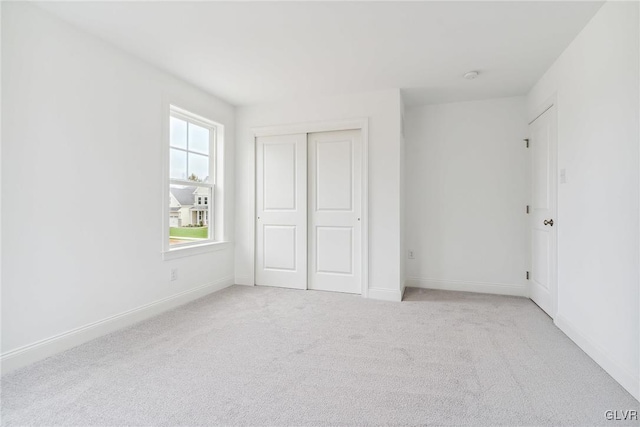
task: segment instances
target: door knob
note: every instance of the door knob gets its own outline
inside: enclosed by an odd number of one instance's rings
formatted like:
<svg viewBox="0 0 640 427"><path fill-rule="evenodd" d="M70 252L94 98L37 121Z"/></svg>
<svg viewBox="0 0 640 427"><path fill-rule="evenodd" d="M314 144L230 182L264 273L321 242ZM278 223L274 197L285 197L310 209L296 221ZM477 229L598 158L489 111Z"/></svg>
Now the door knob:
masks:
<svg viewBox="0 0 640 427"><path fill-rule="evenodd" d="M543 224L546 225L553 226L554 222L553 219L549 219L551 220L544 220Z"/></svg>

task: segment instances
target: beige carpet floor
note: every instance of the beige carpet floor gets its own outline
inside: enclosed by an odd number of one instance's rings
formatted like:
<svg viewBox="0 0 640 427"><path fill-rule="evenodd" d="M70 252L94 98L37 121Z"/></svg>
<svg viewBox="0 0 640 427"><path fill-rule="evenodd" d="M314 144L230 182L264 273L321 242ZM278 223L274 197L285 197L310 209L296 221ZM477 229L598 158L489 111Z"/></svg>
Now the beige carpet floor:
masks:
<svg viewBox="0 0 640 427"><path fill-rule="evenodd" d="M606 421L605 410L640 409L640 404L560 331L536 305L524 298L413 289L408 289L403 303L374 301L346 294L235 286L2 377L2 425L460 425L639 425L635 422Z"/></svg>

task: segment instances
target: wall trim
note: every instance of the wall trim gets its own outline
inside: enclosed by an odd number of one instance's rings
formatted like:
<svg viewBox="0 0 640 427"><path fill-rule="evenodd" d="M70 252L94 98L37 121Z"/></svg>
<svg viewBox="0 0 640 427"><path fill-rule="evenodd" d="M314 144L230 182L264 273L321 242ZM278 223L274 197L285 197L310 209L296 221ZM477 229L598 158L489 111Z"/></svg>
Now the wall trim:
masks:
<svg viewBox="0 0 640 427"><path fill-rule="evenodd" d="M347 130L358 130L368 126L367 122L368 118L355 118L357 119L337 120L333 120L291 124L255 127L252 129L254 137L275 136L294 134L311 133Z"/></svg>
<svg viewBox="0 0 640 427"><path fill-rule="evenodd" d="M0 356L0 362L3 375L4 374L67 350L97 338L147 319L169 310L230 286L234 284L234 276L228 276L218 280L138 307L68 331L4 353Z"/></svg>
<svg viewBox="0 0 640 427"><path fill-rule="evenodd" d="M402 299L402 294L400 290L395 290L375 288L368 288L368 298L373 299L387 301L400 302Z"/></svg>
<svg viewBox="0 0 640 427"><path fill-rule="evenodd" d="M558 314L553 323L579 347L637 400L640 401L640 376L636 376L616 360L603 348L581 331L572 323L562 316Z"/></svg>
<svg viewBox="0 0 640 427"><path fill-rule="evenodd" d="M240 285L251 286L255 286L254 279L253 277L249 276L235 276L235 284Z"/></svg>
<svg viewBox="0 0 640 427"><path fill-rule="evenodd" d="M527 290L525 285L497 283L478 282L474 281L448 280L425 278L415 278L413 277L406 280L406 286L419 288L458 291L504 295L515 296L527 296Z"/></svg>

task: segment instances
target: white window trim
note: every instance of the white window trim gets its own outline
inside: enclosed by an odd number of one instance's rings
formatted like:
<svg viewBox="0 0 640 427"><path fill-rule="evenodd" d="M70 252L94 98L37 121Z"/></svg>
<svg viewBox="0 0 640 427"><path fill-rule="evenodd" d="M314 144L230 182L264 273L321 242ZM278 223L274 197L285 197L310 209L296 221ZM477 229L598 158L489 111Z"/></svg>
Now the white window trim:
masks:
<svg viewBox="0 0 640 427"><path fill-rule="evenodd" d="M224 126L218 123L178 107L171 103L165 101L163 111L163 160L164 191L162 213L163 211L162 258L166 260L221 250L228 247L230 243L223 240L225 234L223 229L224 225L223 218L217 218L213 208L214 203L207 203L208 215L208 223L210 235L209 239L175 245L169 245L170 212L168 208L170 201L170 188L171 184L210 188L210 196L207 200L222 203L221 198L216 196L216 186L223 171L223 165L218 164L219 152L219 144L223 144ZM174 179L170 178L170 117L175 117L210 129L209 166L209 182L197 182L186 180ZM219 213L223 212L223 205L214 209Z"/></svg>
<svg viewBox="0 0 640 427"><path fill-rule="evenodd" d="M162 256L163 260L171 260L196 255L224 250L231 246L231 242L210 242L208 243L202 243L191 246L180 246L167 251L163 252Z"/></svg>

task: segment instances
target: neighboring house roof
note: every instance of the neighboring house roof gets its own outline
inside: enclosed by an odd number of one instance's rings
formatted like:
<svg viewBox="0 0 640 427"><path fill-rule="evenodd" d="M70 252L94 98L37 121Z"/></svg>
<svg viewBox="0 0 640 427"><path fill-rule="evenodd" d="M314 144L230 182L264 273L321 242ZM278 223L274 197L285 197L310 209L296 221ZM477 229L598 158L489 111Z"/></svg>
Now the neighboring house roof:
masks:
<svg viewBox="0 0 640 427"><path fill-rule="evenodd" d="M190 210L195 211L206 211L209 209L208 205L197 205L192 207L191 206Z"/></svg>
<svg viewBox="0 0 640 427"><path fill-rule="evenodd" d="M194 205L194 193L197 187L193 186L189 186L187 187L181 187L183 188L175 187L171 187L170 191L176 199L181 205Z"/></svg>
<svg viewBox="0 0 640 427"><path fill-rule="evenodd" d="M179 212L181 208L180 206L172 206L174 207L170 207L170 211L173 212Z"/></svg>

